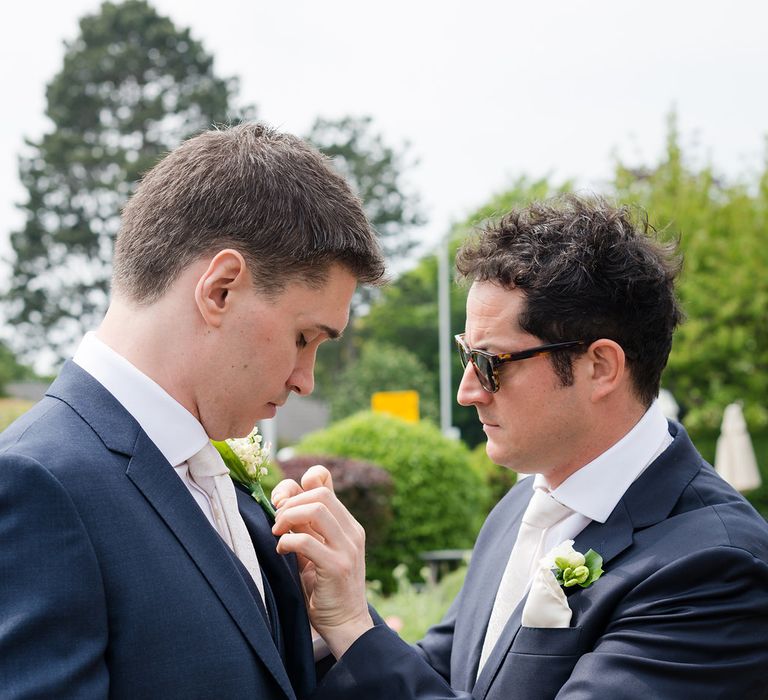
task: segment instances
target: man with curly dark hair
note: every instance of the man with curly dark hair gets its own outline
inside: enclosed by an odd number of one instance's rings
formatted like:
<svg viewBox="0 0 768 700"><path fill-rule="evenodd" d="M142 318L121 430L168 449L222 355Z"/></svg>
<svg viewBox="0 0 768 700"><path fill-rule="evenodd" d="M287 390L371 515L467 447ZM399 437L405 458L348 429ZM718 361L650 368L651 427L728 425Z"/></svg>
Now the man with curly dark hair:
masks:
<svg viewBox="0 0 768 700"><path fill-rule="evenodd" d="M548 698L766 698L765 671L768 666L768 525L740 494L723 481L697 452L681 425L666 421L656 400L675 329L683 316L673 290L680 264L673 245L661 243L645 219L598 198L570 196L516 210L464 245L457 257L458 272L470 283L465 332L455 337L464 369L457 399L461 404L475 407L487 437L487 453L496 463L533 477L521 480L491 512L478 538L463 588L446 615L415 647L409 647L367 611L363 593L363 533L334 496L327 472L313 467L299 485L285 481L275 492L281 506L276 526L281 550L298 552L312 562L305 580L311 618L338 660L313 697L324 700L355 698L526 700Z"/></svg>

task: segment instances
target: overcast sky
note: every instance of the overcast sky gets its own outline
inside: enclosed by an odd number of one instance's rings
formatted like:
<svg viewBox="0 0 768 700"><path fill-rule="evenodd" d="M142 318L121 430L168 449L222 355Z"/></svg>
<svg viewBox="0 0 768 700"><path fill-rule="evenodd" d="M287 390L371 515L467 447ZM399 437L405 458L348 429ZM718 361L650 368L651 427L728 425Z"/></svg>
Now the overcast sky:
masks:
<svg viewBox="0 0 768 700"><path fill-rule="evenodd" d="M761 166L768 123L768 4L763 1L614 0L554 2L389 0L385 3L336 0L274 2L227 0L205 3L183 0L154 0L154 6L180 26L188 26L214 57L217 74L240 76L243 101L257 103L261 119L298 134L305 133L316 116L373 115L376 126L392 144L407 141L420 163L407 176L422 197L430 221L418 235L428 244L520 174L576 179L584 186L596 186L610 176L613 153L635 162L655 160L663 149L666 114L675 106L684 143L698 144L698 154L731 178L748 176ZM7 256L7 234L22 222L13 205L25 196L17 175L17 156L25 137L36 139L50 127L44 116L46 84L61 67L64 40L76 37L79 17L98 10L98 0L29 0L4 4L0 33L0 68L4 93L0 145L0 252Z"/></svg>

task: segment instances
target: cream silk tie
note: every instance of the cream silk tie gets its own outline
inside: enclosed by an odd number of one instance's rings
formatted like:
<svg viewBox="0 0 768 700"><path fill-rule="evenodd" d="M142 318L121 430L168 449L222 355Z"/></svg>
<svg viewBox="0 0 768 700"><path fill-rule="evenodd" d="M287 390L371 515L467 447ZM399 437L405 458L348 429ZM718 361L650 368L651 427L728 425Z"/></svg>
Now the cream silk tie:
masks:
<svg viewBox="0 0 768 700"><path fill-rule="evenodd" d="M190 475L194 482L209 495L214 518L218 532L249 572L260 593L263 601L265 596L261 571L252 541L238 509L235 488L228 470L216 448L209 441L201 450L187 460Z"/></svg>
<svg viewBox="0 0 768 700"><path fill-rule="evenodd" d="M523 515L518 535L509 558L496 595L483 646L478 671L479 675L502 632L510 616L526 593L535 565L544 554L543 550L544 538L547 530L574 512L555 500L551 495L540 489L536 489Z"/></svg>

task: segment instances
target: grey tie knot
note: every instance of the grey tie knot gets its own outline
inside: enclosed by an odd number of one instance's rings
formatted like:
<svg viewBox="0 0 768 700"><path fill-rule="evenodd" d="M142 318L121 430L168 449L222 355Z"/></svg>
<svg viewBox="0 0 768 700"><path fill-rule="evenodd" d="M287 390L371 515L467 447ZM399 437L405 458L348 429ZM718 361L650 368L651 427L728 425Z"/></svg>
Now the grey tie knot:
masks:
<svg viewBox="0 0 768 700"><path fill-rule="evenodd" d="M522 521L532 527L539 529L544 530L560 522L574 511L555 500L550 494L540 489L535 489L532 497L523 516Z"/></svg>

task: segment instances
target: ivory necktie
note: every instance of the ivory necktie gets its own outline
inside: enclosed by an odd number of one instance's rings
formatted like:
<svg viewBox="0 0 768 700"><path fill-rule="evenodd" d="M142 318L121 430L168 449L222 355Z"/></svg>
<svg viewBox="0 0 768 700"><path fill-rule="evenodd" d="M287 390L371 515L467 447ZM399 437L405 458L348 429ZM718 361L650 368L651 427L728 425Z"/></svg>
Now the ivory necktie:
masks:
<svg viewBox="0 0 768 700"><path fill-rule="evenodd" d="M551 495L540 489L536 489L523 515L518 535L509 558L496 595L483 646L478 670L479 674L500 636L510 616L526 593L535 566L544 553L543 547L546 530L561 521L573 511L555 500Z"/></svg>
<svg viewBox="0 0 768 700"><path fill-rule="evenodd" d="M209 441L201 450L187 460L191 478L210 496L212 511L218 532L249 572L260 593L263 601L265 596L261 571L252 541L238 509L236 492L228 470L216 448Z"/></svg>

